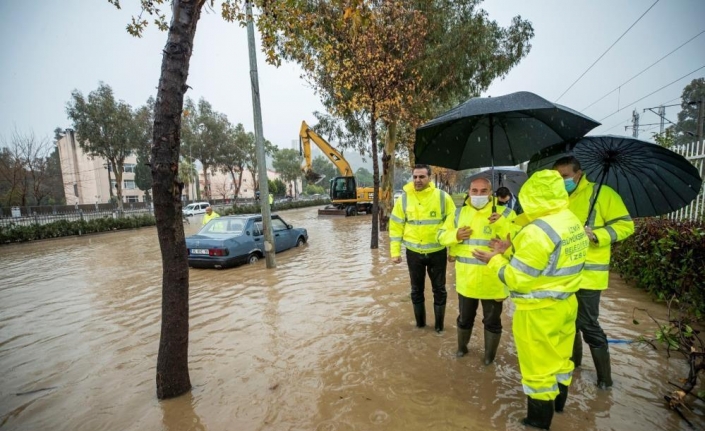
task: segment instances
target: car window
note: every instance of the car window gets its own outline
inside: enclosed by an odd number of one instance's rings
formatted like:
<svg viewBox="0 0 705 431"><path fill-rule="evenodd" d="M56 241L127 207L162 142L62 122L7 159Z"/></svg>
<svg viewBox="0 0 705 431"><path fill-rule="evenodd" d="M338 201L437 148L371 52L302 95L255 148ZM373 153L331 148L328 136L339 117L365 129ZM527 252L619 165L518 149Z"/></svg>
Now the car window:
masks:
<svg viewBox="0 0 705 431"><path fill-rule="evenodd" d="M255 236L259 236L263 235L263 225L261 221L254 223L254 228L253 235Z"/></svg>
<svg viewBox="0 0 705 431"><path fill-rule="evenodd" d="M186 210L190 210L194 208L194 204L190 204L186 206L185 209Z"/></svg>
<svg viewBox="0 0 705 431"><path fill-rule="evenodd" d="M230 233L229 228L229 221L227 220L214 219L207 224L199 233L216 233L221 234L226 233Z"/></svg>
<svg viewBox="0 0 705 431"><path fill-rule="evenodd" d="M272 221L272 225L273 231L279 231L288 229L287 225L281 220L279 219L273 219Z"/></svg>

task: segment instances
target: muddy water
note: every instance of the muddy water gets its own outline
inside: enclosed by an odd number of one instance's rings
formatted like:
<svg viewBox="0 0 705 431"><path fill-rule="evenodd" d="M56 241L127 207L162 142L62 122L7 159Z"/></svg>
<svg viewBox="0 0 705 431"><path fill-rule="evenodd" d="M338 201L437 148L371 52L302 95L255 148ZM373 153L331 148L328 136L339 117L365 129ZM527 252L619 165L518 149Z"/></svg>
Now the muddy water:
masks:
<svg viewBox="0 0 705 431"><path fill-rule="evenodd" d="M317 218L315 208L281 213L289 223L309 229L310 245L277 255L277 270L266 270L264 263L225 270L191 270L190 375L194 388L188 395L164 402L156 401L154 378L159 335L161 266L155 228L0 247L0 429L17 430L458 430L520 430L525 408L511 332L512 307L507 303L504 319L505 331L495 365L482 366L482 338L474 331L469 358L456 359L455 313L458 304L449 267L449 300L445 334L415 328L408 293L406 265L390 265L385 234L379 250L370 250L369 218ZM576 373L565 414L555 415L552 430L685 430L686 424L664 407L662 396L673 389L667 384L688 374L683 360L638 344L613 344L612 348L615 388L605 393L594 388L595 372L586 347L584 367ZM655 328L644 314L637 315L642 325L632 325L633 307L647 308L657 317L664 318L666 309L614 277L603 301L603 323L611 339L628 340ZM705 425L701 404L689 417L699 426ZM427 309L431 319L430 288L427 292ZM194 223L185 227L191 234L198 228Z"/></svg>

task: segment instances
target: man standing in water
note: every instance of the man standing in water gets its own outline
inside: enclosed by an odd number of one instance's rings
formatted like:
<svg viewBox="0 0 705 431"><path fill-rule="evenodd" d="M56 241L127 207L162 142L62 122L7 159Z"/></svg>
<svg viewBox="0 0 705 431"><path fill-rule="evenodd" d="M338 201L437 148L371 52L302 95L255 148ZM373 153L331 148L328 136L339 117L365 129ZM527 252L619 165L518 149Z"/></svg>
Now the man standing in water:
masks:
<svg viewBox="0 0 705 431"><path fill-rule="evenodd" d="M210 221L216 218L219 218L220 216L218 213L214 212L211 206L206 207L206 212L204 215L202 222L202 226L204 226Z"/></svg>
<svg viewBox="0 0 705 431"><path fill-rule="evenodd" d="M461 357L467 354L475 318L479 304L482 304L484 335L484 362L487 366L494 361L502 331L501 313L507 294L505 287L485 263L472 257L473 250L490 250L490 241L496 238L506 238L512 230L511 220L516 216L510 208L504 209L506 216L493 212L492 197L492 189L490 181L484 178L476 178L470 185L466 205L457 209L454 217L448 217L443 227L438 234L439 241L442 245L449 246L449 261L455 261L456 277L456 290L458 294L459 310L457 325L458 350L456 356Z"/></svg>
<svg viewBox="0 0 705 431"><path fill-rule="evenodd" d="M516 306L513 318L513 330L524 391L528 402L528 414L523 424L549 430L554 411L562 412L566 402L574 364L570 359L575 335L578 304L574 294L578 290L589 243L580 221L568 208L569 202L562 178L556 171L544 170L535 173L523 186L519 196L529 223L517 234L512 243L505 241L493 241L493 251L474 250L473 257L486 263L509 290L509 295ZM510 261L503 255L511 245L514 251Z"/></svg>
<svg viewBox="0 0 705 431"><path fill-rule="evenodd" d="M401 245L406 247L406 257L411 284L411 297L417 328L425 327L426 323L425 298L424 293L426 272L431 280L434 301L435 331L440 333L444 328L444 319L447 296L446 285L447 249L437 241L437 232L448 216L452 217L455 212L455 206L451 196L436 187L430 180L431 170L428 165L415 165L412 172L413 180L403 188L402 196L396 200L389 222L390 249L391 259L394 264L401 263Z"/></svg>
<svg viewBox="0 0 705 431"><path fill-rule="evenodd" d="M590 245L579 291L576 294L578 306L577 330L574 343L572 358L576 367L581 365L582 357L582 342L581 333L589 346L595 365L597 376L597 385L604 390L612 385L610 355L606 336L598 321L601 292L608 287L611 245L628 237L634 233L634 224L621 198L613 189L606 185L602 185L590 217L588 213L594 201L598 186L587 179L583 173L579 162L575 157L569 156L557 160L552 168L560 173L565 183L565 188L569 195L570 208L582 223L586 234L590 240Z"/></svg>

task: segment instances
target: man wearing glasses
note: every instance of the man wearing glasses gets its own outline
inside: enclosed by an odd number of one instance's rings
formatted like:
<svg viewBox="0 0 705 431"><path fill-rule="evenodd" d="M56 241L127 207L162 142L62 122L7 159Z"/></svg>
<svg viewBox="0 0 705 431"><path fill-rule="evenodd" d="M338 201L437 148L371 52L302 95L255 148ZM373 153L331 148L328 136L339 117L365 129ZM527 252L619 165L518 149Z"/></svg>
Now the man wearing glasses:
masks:
<svg viewBox="0 0 705 431"><path fill-rule="evenodd" d="M434 301L435 329L437 333L443 331L447 294L445 285L446 279L447 253L446 248L437 241L437 233L448 216L452 217L455 212L455 205L450 195L439 189L430 181L431 170L428 165L415 165L412 172L413 181L404 186L402 196L396 200L389 222L390 250L391 259L394 264L401 263L401 249L403 244L406 250L406 257L411 283L411 298L417 327L421 328L426 326L425 298L424 294L426 272L431 280Z"/></svg>

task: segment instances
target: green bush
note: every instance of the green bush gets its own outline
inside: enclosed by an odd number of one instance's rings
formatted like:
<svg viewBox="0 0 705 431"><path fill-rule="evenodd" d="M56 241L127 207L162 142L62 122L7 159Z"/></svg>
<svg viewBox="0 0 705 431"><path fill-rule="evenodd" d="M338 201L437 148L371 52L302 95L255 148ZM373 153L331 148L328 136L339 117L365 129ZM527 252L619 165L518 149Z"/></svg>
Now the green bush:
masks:
<svg viewBox="0 0 705 431"><path fill-rule="evenodd" d="M145 213L145 215L131 216L119 218L105 217L96 219L72 221L64 220L60 220L44 224L18 225L11 223L8 225L0 226L0 244L29 241L69 236L110 231L115 230L137 228L145 226L154 226L156 223L154 216Z"/></svg>
<svg viewBox="0 0 705 431"><path fill-rule="evenodd" d="M613 249L612 265L627 281L635 281L637 286L646 290L660 300L666 300L674 296L678 302L688 313L692 313L698 320L705 316L705 225L702 221L694 222L682 222L659 219L643 219L636 222L635 234L621 243L616 243Z"/></svg>
<svg viewBox="0 0 705 431"><path fill-rule="evenodd" d="M325 205L330 202L322 198L317 200L302 200L273 204L273 212L291 209ZM252 204L250 205L240 205L231 207L224 210L221 215L246 214L256 214L261 212L260 204Z"/></svg>

